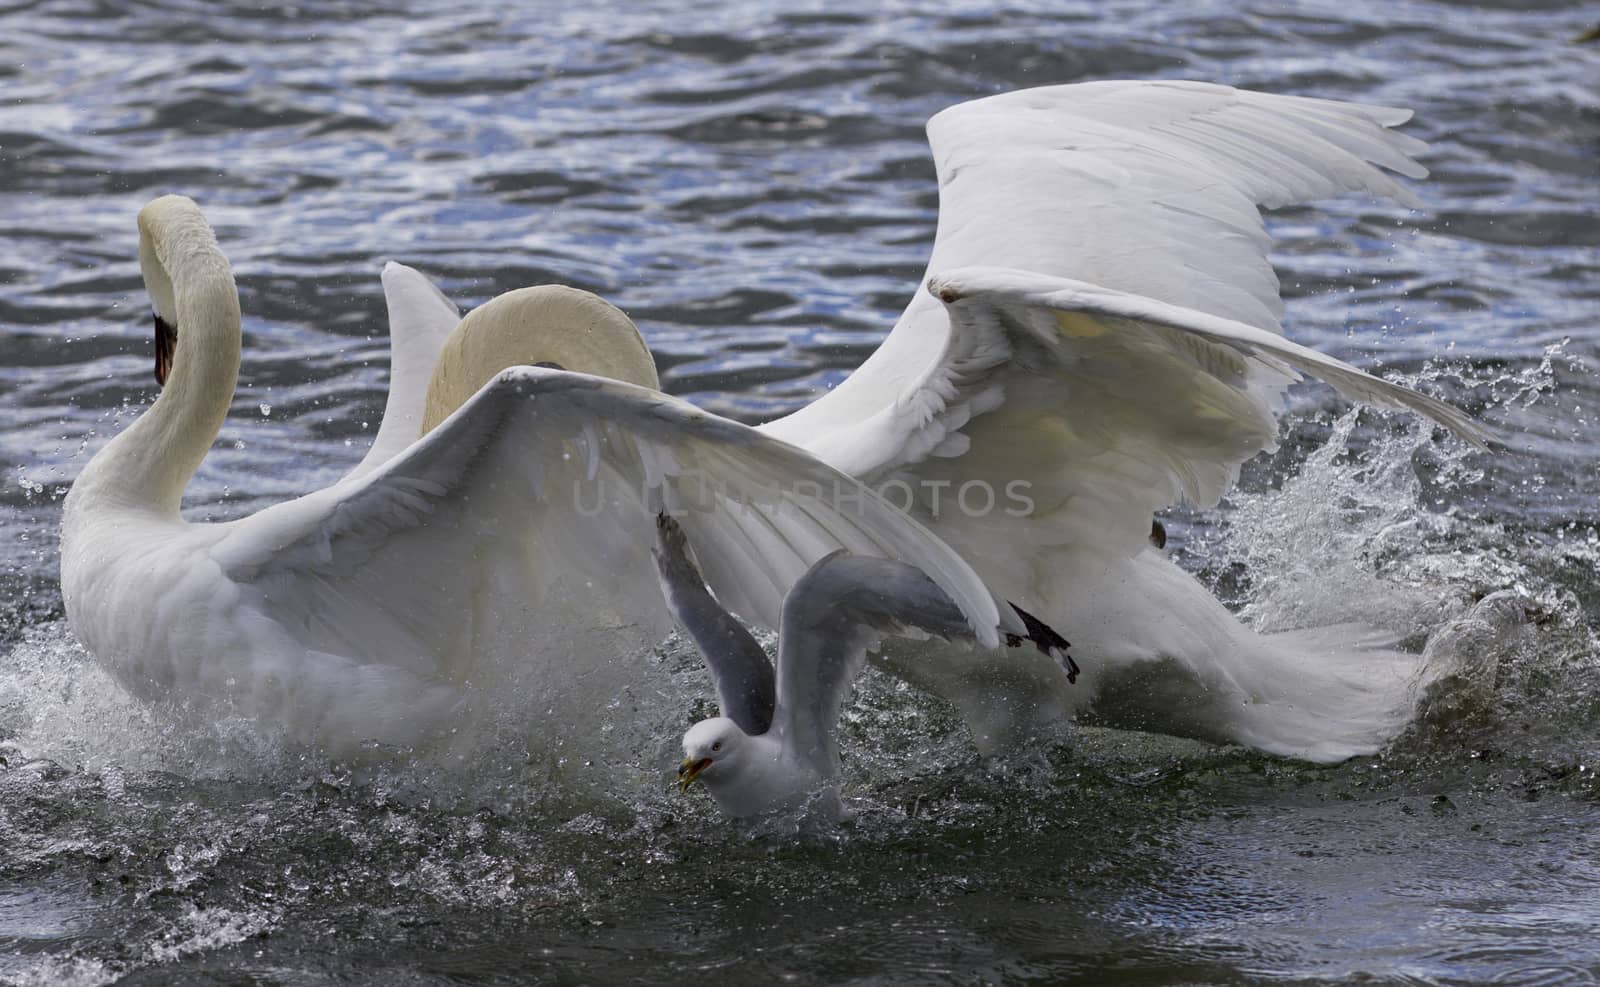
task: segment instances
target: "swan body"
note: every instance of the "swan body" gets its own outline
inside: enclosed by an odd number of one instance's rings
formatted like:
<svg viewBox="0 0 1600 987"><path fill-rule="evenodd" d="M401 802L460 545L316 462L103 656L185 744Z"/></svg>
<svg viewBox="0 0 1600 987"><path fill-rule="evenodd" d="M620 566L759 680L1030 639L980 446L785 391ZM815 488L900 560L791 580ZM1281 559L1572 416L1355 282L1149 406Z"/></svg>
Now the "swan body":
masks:
<svg viewBox="0 0 1600 987"><path fill-rule="evenodd" d="M230 522L194 524L180 516L181 497L227 415L238 372L241 340L238 295L226 260L200 210L189 199L167 195L140 212L140 261L163 341L176 340L157 362L163 388L152 406L90 459L68 493L62 522L62 584L69 623L84 645L137 693L249 719L263 732L346 756L389 747L456 750L484 728L514 727L557 761L565 749L595 759L598 711L641 672L626 656L644 653L671 626L647 557L653 515L666 507L683 518L700 552L740 578L743 594L776 623L784 590L816 560L837 549L907 559L932 575L975 623L974 633L991 643L1018 624L960 558L911 519L804 452L641 385L580 372L597 350L621 355L604 369L655 379L636 329L619 313L574 321L574 305L590 316L604 303L573 300L570 289L518 291L486 304L446 331L455 308L414 272L391 265L383 278L399 340L390 397L374 447L350 474L329 487ZM430 391L475 375L484 382L435 425L429 416ZM851 492L853 510L840 511L820 490ZM457 343L516 339L512 353ZM485 368L503 360L555 363L569 370L522 366ZM523 345L535 325L548 327L536 346ZM617 757L634 756L623 739Z"/></svg>
<svg viewBox="0 0 1600 987"><path fill-rule="evenodd" d="M1058 664L1032 653L943 654L886 641L885 665L958 704L982 749L1001 750L1090 708L1117 723L1243 743L1274 753L1328 762L1376 750L1408 721L1420 667L1417 657L1389 649L1374 629L1343 626L1262 635L1245 626L1150 541L1152 514L1180 502L1214 507L1248 458L1275 448L1284 389L1303 373L1320 377L1354 400L1425 415L1479 447L1493 436L1464 412L1286 340L1261 210L1355 191L1418 203L1391 175L1422 178L1421 142L1396 132L1410 111L1261 93L1195 82L1098 82L1017 91L959 104L936 115L927 125L940 187L939 223L925 280L879 349L842 384L796 412L759 427L880 491L958 550L997 593L1065 631L1085 669L1083 686L1070 690ZM717 558L700 553L702 567L723 605L750 619L761 609Z"/></svg>

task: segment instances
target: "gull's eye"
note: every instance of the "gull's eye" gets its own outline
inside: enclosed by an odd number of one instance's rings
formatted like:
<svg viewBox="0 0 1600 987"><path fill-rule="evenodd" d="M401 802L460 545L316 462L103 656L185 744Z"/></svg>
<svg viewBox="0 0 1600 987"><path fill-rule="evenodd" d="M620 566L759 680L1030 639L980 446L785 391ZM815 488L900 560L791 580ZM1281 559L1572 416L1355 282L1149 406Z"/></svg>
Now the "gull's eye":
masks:
<svg viewBox="0 0 1600 987"><path fill-rule="evenodd" d="M722 748L723 745L721 741L713 742L711 749L714 752L719 752Z"/></svg>

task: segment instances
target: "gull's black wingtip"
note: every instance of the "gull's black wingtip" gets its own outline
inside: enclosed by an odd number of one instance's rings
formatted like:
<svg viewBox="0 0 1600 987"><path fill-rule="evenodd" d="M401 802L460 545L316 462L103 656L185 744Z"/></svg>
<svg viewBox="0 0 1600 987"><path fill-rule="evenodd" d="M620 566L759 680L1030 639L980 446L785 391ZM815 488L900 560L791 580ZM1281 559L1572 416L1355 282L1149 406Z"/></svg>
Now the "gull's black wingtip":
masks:
<svg viewBox="0 0 1600 987"><path fill-rule="evenodd" d="M1081 670L1068 652L1069 642L1051 627L1030 613L1015 604L1009 604L1023 622L1027 632L1026 637L1013 634L1006 634L1006 645L1013 647L1019 646L1023 640L1031 640L1041 652L1056 659L1062 666L1070 683L1075 684Z"/></svg>

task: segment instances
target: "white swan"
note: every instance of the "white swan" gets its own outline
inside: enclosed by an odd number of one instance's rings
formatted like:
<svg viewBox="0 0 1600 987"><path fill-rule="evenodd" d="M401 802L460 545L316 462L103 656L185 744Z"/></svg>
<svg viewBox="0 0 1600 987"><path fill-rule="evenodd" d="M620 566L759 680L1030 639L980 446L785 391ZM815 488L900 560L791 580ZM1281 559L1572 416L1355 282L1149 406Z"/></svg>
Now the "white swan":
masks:
<svg viewBox="0 0 1600 987"><path fill-rule="evenodd" d="M627 656L642 654L670 625L648 555L655 512L665 507L684 519L698 548L771 608L758 616L776 623L782 594L812 563L835 549L906 559L925 570L957 601L986 641L1022 627L948 547L851 480L792 447L655 391L653 363L631 323L608 305L569 289L524 289L486 303L445 335L455 309L413 272L391 267L384 276L398 332L394 387L374 448L350 475L332 486L226 524L189 524L179 515L182 494L223 423L233 395L242 345L239 302L229 266L200 210L188 199L168 195L139 213L141 267L157 316L159 398L85 465L65 499L61 582L70 626L84 645L136 692L248 717L264 730L348 756L375 744L457 749L494 712L531 723L532 737L547 748L572 745L592 759L599 712L639 673ZM634 377L634 383L560 370L502 365L543 361ZM419 438L433 417L469 393L459 407ZM530 340L532 324L550 329Z"/></svg>
<svg viewBox="0 0 1600 987"><path fill-rule="evenodd" d="M1118 685L1126 722L1227 740L1316 761L1334 761L1380 748L1410 717L1417 657L1364 647L1372 632L1347 626L1261 636L1238 622L1212 595L1150 543L1152 513L1181 501L1212 507L1233 483L1244 460L1276 445L1275 411L1296 370L1322 378L1353 399L1422 413L1478 445L1491 435L1462 412L1285 341L1278 322L1281 306L1259 208L1305 202L1351 189L1415 202L1383 169L1415 178L1427 174L1412 158L1425 145L1388 129L1410 118L1409 111L1264 94L1187 82L1103 82L1008 93L956 106L935 116L927 127L940 182L940 212L927 292L918 293L879 350L833 392L763 429L872 484L906 491L912 512L959 550L1000 593L1064 631L1084 669L1084 687L1067 690L1046 662L1012 691L1036 698L1040 714L1075 711ZM1023 518L966 506L956 495L975 480L977 492L1021 484L1032 506ZM996 730L1016 729L1015 713L1001 712ZM913 673L942 667L921 659L906 664Z"/></svg>
<svg viewBox="0 0 1600 987"><path fill-rule="evenodd" d="M957 702L985 750L1114 694L1119 722L1240 742L1277 753L1330 762L1380 748L1410 717L1417 657L1372 646L1381 636L1365 628L1333 627L1262 636L1241 624L1206 590L1150 543L1152 513L1180 502L1215 506L1246 459L1276 446L1276 408L1297 371L1321 377L1355 400L1422 413L1481 446L1490 434L1461 411L1284 340L1278 321L1281 306L1260 211L1353 190L1415 201L1384 172L1425 176L1413 157L1425 145L1392 131L1410 111L1249 92L1193 82L1102 82L1018 91L958 105L935 116L927 126L941 187L939 223L926 280L880 348L848 380L807 407L760 428L879 488L953 545L1000 593L1063 631L1084 668L1085 686L1069 690L1056 663L1016 654L936 659L922 649L889 662L902 674ZM770 625L771 600L744 593L732 560L699 554L706 575L731 610Z"/></svg>

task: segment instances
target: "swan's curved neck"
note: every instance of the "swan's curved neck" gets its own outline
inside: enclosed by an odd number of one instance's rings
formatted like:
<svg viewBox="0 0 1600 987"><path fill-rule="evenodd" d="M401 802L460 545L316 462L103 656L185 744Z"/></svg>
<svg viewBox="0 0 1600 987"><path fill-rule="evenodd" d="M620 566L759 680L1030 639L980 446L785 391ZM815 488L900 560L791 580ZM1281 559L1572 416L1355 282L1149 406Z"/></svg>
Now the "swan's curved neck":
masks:
<svg viewBox="0 0 1600 987"><path fill-rule="evenodd" d="M636 326L622 311L592 293L562 285L542 285L506 292L468 313L442 344L424 402L422 433L428 432L457 409L500 371L512 366L541 364L659 389L660 383L652 356Z"/></svg>
<svg viewBox="0 0 1600 987"><path fill-rule="evenodd" d="M142 269L157 314L176 327L177 339L169 375L154 405L94 457L75 483L73 493L80 506L86 498L125 508L177 515L183 492L220 430L233 397L241 352L241 318L236 287L228 264L203 216L190 201L170 196L150 204L140 215Z"/></svg>

